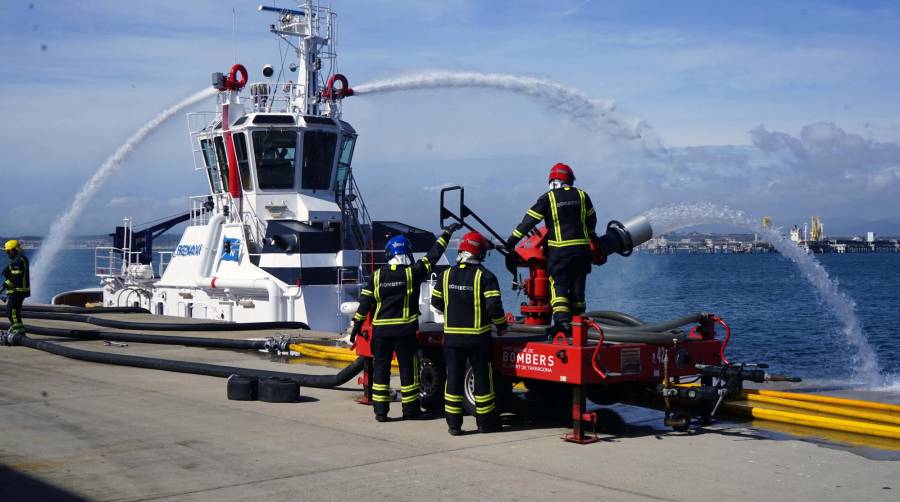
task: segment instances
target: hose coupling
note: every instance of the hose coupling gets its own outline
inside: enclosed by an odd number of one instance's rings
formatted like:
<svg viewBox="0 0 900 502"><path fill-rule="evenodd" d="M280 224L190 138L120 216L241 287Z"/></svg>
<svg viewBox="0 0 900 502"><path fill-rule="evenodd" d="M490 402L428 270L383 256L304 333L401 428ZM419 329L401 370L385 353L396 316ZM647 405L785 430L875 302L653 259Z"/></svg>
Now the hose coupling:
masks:
<svg viewBox="0 0 900 502"><path fill-rule="evenodd" d="M21 344L21 340L24 334L10 331L0 332L0 344L7 346L16 346Z"/></svg>

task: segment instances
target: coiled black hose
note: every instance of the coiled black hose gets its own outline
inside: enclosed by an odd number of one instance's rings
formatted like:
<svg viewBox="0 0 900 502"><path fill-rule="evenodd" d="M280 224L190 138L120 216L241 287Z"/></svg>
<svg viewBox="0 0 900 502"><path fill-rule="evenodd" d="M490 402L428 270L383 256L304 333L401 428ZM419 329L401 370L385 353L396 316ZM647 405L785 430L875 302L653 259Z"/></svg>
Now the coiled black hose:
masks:
<svg viewBox="0 0 900 502"><path fill-rule="evenodd" d="M653 324L647 324L635 317L622 313L609 311L586 312L585 316L598 319L606 341L632 343L668 344L675 340L682 341L686 340L686 333L676 328L701 321L706 318L706 314L696 313L671 320ZM515 323L510 328L510 332L522 332L536 334L545 333L546 326L538 326ZM591 329L588 332L588 339L599 340L599 333ZM622 324L616 325L604 324L603 319L609 319ZM620 325L625 323L629 325Z"/></svg>
<svg viewBox="0 0 900 502"><path fill-rule="evenodd" d="M296 381L302 386L317 388L332 388L345 384L364 368L364 358L360 357L336 374L330 375L315 375L252 369L149 357L107 353L80 349L48 341L33 339L21 334L12 336L9 340L10 345L20 345L73 359L104 364L125 366L226 378L233 375L262 378L280 378Z"/></svg>
<svg viewBox="0 0 900 502"><path fill-rule="evenodd" d="M131 321L101 318L89 315L74 313L61 313L46 311L37 311L33 312L23 311L23 318L68 321L86 323L109 328L131 330L168 331L249 331L275 329L296 330L310 330L309 326L302 322L261 322L241 323L227 322L205 323L166 323Z"/></svg>

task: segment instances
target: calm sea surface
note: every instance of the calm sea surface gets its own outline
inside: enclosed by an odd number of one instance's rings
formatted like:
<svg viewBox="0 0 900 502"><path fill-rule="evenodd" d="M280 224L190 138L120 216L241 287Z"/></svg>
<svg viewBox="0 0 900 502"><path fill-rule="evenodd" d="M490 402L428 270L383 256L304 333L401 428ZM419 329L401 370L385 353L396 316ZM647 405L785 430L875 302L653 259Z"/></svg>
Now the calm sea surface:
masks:
<svg viewBox="0 0 900 502"><path fill-rule="evenodd" d="M721 316L732 326L733 336L727 352L734 361L771 363L773 371L820 379L840 379L852 375L851 355L837 322L828 309L819 302L811 288L790 262L776 254L756 255L675 255L655 256L640 254L626 258L615 256L603 267L595 268L588 281L588 305L591 310L616 310L631 313L647 321L659 321L698 311L712 312ZM894 331L900 327L900 254L817 255L831 276L838 279L841 289L853 299L865 333L878 356L880 367L888 374L900 377L900 335ZM93 275L93 250L67 250L61 254L46 290L55 292L97 286L97 280ZM490 256L488 264L500 278L507 310L519 311L517 305L525 299L509 290L510 275L505 270L499 256Z"/></svg>

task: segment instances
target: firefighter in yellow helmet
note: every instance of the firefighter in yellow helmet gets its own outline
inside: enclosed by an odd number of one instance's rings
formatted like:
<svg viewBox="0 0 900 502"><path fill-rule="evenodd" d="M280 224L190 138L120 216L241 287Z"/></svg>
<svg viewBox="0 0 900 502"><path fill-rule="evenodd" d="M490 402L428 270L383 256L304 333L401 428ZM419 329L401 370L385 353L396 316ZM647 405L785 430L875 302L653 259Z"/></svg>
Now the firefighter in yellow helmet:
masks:
<svg viewBox="0 0 900 502"><path fill-rule="evenodd" d="M29 265L28 260L22 251L20 243L16 240L9 240L4 244L4 249L9 259L9 265L2 271L4 282L0 291L4 291L8 296L6 308L10 325L9 333L24 333L24 327L21 316L21 310L24 300L30 296L30 288Z"/></svg>

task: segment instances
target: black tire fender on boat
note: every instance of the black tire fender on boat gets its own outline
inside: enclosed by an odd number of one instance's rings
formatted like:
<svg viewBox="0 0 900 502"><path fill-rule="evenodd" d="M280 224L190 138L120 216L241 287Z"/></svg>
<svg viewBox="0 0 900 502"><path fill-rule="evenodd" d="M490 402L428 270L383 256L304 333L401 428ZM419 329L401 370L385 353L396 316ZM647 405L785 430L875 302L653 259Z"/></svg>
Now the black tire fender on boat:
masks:
<svg viewBox="0 0 900 502"><path fill-rule="evenodd" d="M260 401L274 403L291 403L299 401L300 384L295 380L285 378L273 377L271 378L264 378L259 380L258 389L258 397Z"/></svg>
<svg viewBox="0 0 900 502"><path fill-rule="evenodd" d="M254 401L258 399L259 383L259 378L250 376L244 376L233 374L227 379L227 396L229 400Z"/></svg>

